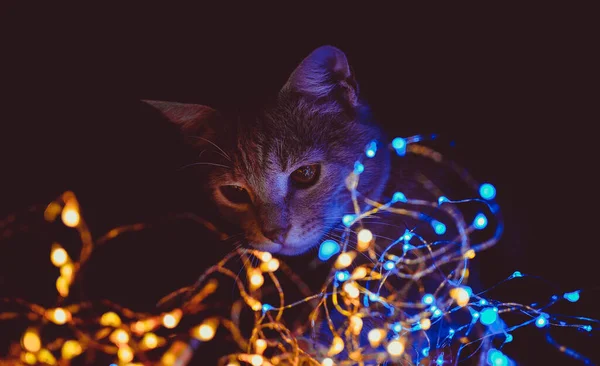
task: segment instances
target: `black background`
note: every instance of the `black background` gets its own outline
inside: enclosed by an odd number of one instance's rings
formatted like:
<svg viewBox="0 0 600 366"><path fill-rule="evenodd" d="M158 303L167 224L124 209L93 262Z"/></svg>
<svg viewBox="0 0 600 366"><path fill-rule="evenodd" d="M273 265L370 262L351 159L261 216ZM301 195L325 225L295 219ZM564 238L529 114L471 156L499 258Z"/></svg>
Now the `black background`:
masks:
<svg viewBox="0 0 600 366"><path fill-rule="evenodd" d="M87 166L75 169L102 176L110 164L103 157L127 161L124 151L138 155L155 140L144 141L143 149L127 145L127 138L146 133L124 117L140 98L207 104L220 109L256 104L279 89L295 66L313 49L326 43L344 50L355 71L362 97L369 103L377 120L392 134L436 133L455 144L443 152L469 169L477 180L494 182L506 221L506 234L498 246L479 256L484 286L491 286L516 270L545 278L558 286L553 290L533 280L508 285L495 296L501 300L520 302L543 301L553 294L584 288L581 302L559 308L561 313L597 317L599 279L596 256L598 192L596 138L598 101L596 71L597 26L585 17L589 9L432 9L415 14L393 10L353 8L332 10L300 8L270 15L271 10L232 8L224 13L209 9L174 9L133 7L108 9L38 8L8 8L2 23L2 89L5 94L1 114L3 148L0 201L6 213L29 204L49 201L66 188L71 188L75 162ZM549 359L563 365L575 363L545 345L543 331L523 329L505 351L523 364L538 365ZM594 340L577 330L559 329L552 333L591 356ZM141 203L138 217L143 217L151 187L138 187L122 178L122 192L137 191L130 204ZM114 146L85 141L93 136L109 139L120 134L119 147L128 146L114 154ZM149 154L138 168L147 174L156 155ZM119 179L99 178L95 184L119 187ZM28 273L44 276L43 267L31 266ZM63 162L71 155L73 167ZM93 219L101 220L101 208ZM118 172L126 173L125 162ZM48 261L44 252L39 262ZM137 216L132 212L121 220ZM98 227L112 225L99 221Z"/></svg>

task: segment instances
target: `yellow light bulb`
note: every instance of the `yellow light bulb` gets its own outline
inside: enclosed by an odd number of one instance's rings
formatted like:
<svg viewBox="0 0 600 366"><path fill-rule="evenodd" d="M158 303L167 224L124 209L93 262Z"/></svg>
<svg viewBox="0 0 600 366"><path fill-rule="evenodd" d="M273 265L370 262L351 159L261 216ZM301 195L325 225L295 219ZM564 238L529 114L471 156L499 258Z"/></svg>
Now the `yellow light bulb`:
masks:
<svg viewBox="0 0 600 366"><path fill-rule="evenodd" d="M57 363L56 359L52 353L47 349L42 349L38 352L37 357L39 362L50 365L54 365Z"/></svg>
<svg viewBox="0 0 600 366"><path fill-rule="evenodd" d="M469 259L473 259L475 257L476 253L473 249L469 249L466 253L465 251L464 257Z"/></svg>
<svg viewBox="0 0 600 366"><path fill-rule="evenodd" d="M261 271L257 269L253 269L255 270L250 271L249 276L250 287L252 291L253 290L260 288L264 282L264 278Z"/></svg>
<svg viewBox="0 0 600 366"><path fill-rule="evenodd" d="M215 333L215 329L211 325L205 324L203 324L198 327L197 334L197 338L203 341L207 341L210 340L214 337Z"/></svg>
<svg viewBox="0 0 600 366"><path fill-rule="evenodd" d="M181 318L182 313L180 309L176 309L169 313L165 314L162 319L163 324L166 328L170 329L175 328L178 324Z"/></svg>
<svg viewBox="0 0 600 366"><path fill-rule="evenodd" d="M431 320L428 318L422 318L420 321L420 325L422 330L428 330L431 326Z"/></svg>
<svg viewBox="0 0 600 366"><path fill-rule="evenodd" d="M369 343L370 343L372 347L378 347L382 340L383 340L387 333L385 330L376 328L369 331L368 336Z"/></svg>
<svg viewBox="0 0 600 366"><path fill-rule="evenodd" d="M56 324L61 325L65 324L69 319L70 317L70 312L69 312L62 308L55 308L57 309L50 310L46 313L47 318L48 318Z"/></svg>
<svg viewBox="0 0 600 366"><path fill-rule="evenodd" d="M334 364L333 360L330 358L326 358L322 360L321 365L322 366L333 366Z"/></svg>
<svg viewBox="0 0 600 366"><path fill-rule="evenodd" d="M337 259L335 263L335 268L338 269L342 269L348 267L353 261L356 255L356 252L345 252L341 254L340 254Z"/></svg>
<svg viewBox="0 0 600 366"><path fill-rule="evenodd" d="M336 335L333 339L331 346L327 354L329 356L333 356L338 354L343 351L344 347L344 343L342 338Z"/></svg>
<svg viewBox="0 0 600 366"><path fill-rule="evenodd" d="M118 345L120 344L124 344L128 343L130 338L128 333L123 329L117 329L110 335L110 340L114 343Z"/></svg>
<svg viewBox="0 0 600 366"><path fill-rule="evenodd" d="M280 264L278 259L274 258L273 258L267 262L267 268L268 272L274 272L278 269Z"/></svg>
<svg viewBox="0 0 600 366"><path fill-rule="evenodd" d="M35 353L39 351L41 347L41 340L38 333L36 329L27 329L22 338L22 345L24 349L30 352Z"/></svg>
<svg viewBox="0 0 600 366"><path fill-rule="evenodd" d="M65 278L70 282L72 281L74 270L74 265L71 263L66 263L60 267L60 272L61 276Z"/></svg>
<svg viewBox="0 0 600 366"><path fill-rule="evenodd" d="M145 334L142 340L142 342L145 348L149 349L153 349L157 347L158 343L158 337L153 333L148 333L146 334Z"/></svg>
<svg viewBox="0 0 600 366"><path fill-rule="evenodd" d="M78 341L74 340L67 340L63 345L61 351L62 358L67 359L71 359L81 354L83 351L81 344Z"/></svg>
<svg viewBox="0 0 600 366"><path fill-rule="evenodd" d="M63 297L64 297L68 296L69 292L69 282L65 277L61 276L57 279L56 283L56 287L59 294Z"/></svg>
<svg viewBox="0 0 600 366"><path fill-rule="evenodd" d="M461 287L457 287L450 290L450 295L456 302L458 306L462 307L466 306L469 302L470 301L470 297L468 293L465 289Z"/></svg>
<svg viewBox="0 0 600 366"><path fill-rule="evenodd" d="M56 244L55 245L51 252L51 261L56 267L60 267L66 263L69 259L69 257L65 249Z"/></svg>
<svg viewBox="0 0 600 366"><path fill-rule="evenodd" d="M363 229L358 232L357 239L358 239L357 244L357 249L362 252L368 249L373 239L373 235L371 231L367 229Z"/></svg>
<svg viewBox="0 0 600 366"><path fill-rule="evenodd" d="M100 320L100 324L104 326L117 327L121 326L121 320L119 316L114 312L106 312L101 316Z"/></svg>
<svg viewBox="0 0 600 366"><path fill-rule="evenodd" d="M128 363L128 362L132 361L134 356L132 351L130 347L125 345L126 346L123 346L119 347L117 354L118 359L122 362Z"/></svg>
<svg viewBox="0 0 600 366"><path fill-rule="evenodd" d="M74 205L67 205L63 210L61 216L63 222L66 226L71 227L75 227L79 224L80 220L80 215L76 206Z"/></svg>
<svg viewBox="0 0 600 366"><path fill-rule="evenodd" d="M23 362L27 364L32 365L36 364L37 360L36 355L30 352L25 352L21 354L21 359Z"/></svg>
<svg viewBox="0 0 600 366"><path fill-rule="evenodd" d="M267 343L266 340L262 339L257 339L255 343L255 352L258 354L262 354L266 348L267 347Z"/></svg>
<svg viewBox="0 0 600 366"><path fill-rule="evenodd" d="M258 256L263 262L267 262L271 260L272 258L272 254L268 252L262 252L258 254Z"/></svg>
<svg viewBox="0 0 600 366"><path fill-rule="evenodd" d="M353 279L357 280L365 278L367 274L367 269L363 266L359 266L361 267L357 267L353 272L351 276L351 279Z"/></svg>
<svg viewBox="0 0 600 366"><path fill-rule="evenodd" d="M396 339L388 343L387 348L388 353L392 356L396 357L401 355L404 351L404 346L402 342L400 340Z"/></svg>
<svg viewBox="0 0 600 366"><path fill-rule="evenodd" d="M351 330L354 335L359 335L362 329L363 325L363 321L360 317L356 315L352 315L350 318L350 326Z"/></svg>
<svg viewBox="0 0 600 366"><path fill-rule="evenodd" d="M344 284L343 288L346 293L350 298L354 299L359 297L360 296L360 292L355 282L348 282Z"/></svg>
<svg viewBox="0 0 600 366"><path fill-rule="evenodd" d="M264 360L262 356L260 355L254 355L250 358L250 362L252 366L260 366L263 364Z"/></svg>
<svg viewBox="0 0 600 366"><path fill-rule="evenodd" d="M239 362L235 361L230 361L225 365L228 366L240 366Z"/></svg>

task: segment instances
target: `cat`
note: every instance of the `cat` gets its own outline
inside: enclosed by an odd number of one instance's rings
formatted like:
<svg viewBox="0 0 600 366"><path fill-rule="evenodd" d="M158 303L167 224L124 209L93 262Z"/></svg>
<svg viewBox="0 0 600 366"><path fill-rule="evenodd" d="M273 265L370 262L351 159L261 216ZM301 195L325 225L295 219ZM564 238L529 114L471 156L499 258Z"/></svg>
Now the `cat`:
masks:
<svg viewBox="0 0 600 366"><path fill-rule="evenodd" d="M220 215L241 228L248 243L256 249L287 255L301 254L318 244L331 228L340 223L343 215L352 212L350 195L345 180L370 141L379 141L380 146L385 146L385 139L381 129L370 120L368 109L359 98L359 88L345 54L334 46L321 46L309 54L293 72L274 100L261 112L246 119L233 121L222 117L218 112L207 106L156 101L146 101L179 127L189 143L199 152L209 149L213 151L212 158L196 164L210 166L206 190L218 207ZM361 177L358 189L367 196L376 200L382 192L389 174L390 159L386 148L381 148L380 153L364 162L365 172Z"/></svg>

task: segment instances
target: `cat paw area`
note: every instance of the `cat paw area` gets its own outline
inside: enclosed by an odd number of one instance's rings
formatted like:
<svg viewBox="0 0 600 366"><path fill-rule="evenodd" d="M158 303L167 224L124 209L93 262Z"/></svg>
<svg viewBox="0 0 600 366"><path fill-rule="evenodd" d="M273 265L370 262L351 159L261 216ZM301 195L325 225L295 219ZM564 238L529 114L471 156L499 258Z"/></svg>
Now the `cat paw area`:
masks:
<svg viewBox="0 0 600 366"><path fill-rule="evenodd" d="M26 7L13 1L1 11L0 124L0 365L217 365L221 366L480 365L599 365L600 277L597 273L597 151L594 47L597 22L585 19L588 9L521 8L446 12L432 8L422 14L380 10L367 5L345 9L313 9L301 18L302 9L266 17L233 6L222 17L206 9L136 6L82 12L63 3Z"/></svg>

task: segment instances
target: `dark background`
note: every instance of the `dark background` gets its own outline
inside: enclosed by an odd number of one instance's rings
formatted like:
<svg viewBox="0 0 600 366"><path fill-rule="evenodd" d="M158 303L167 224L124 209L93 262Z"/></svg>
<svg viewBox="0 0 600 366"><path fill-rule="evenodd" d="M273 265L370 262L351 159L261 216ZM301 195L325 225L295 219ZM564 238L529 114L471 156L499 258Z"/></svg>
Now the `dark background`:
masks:
<svg viewBox="0 0 600 366"><path fill-rule="evenodd" d="M143 218L170 208L169 199L184 201L192 186L177 186L167 173L153 173L168 166L158 128L148 133L136 112L138 99L154 99L205 104L224 110L252 105L277 92L295 66L315 47L329 43L345 51L360 85L361 96L371 105L375 118L393 135L436 133L449 143L443 152L469 169L476 179L495 183L506 222L506 234L498 246L478 256L483 285L488 288L516 270L545 278L557 287L526 279L508 284L493 296L498 299L525 303L546 300L552 295L583 288L581 302L557 308L564 314L597 317L600 303L597 261L597 145L598 101L595 24L585 17L589 9L433 9L417 14L403 13L386 20L381 14L395 15L396 11L359 8L333 11L297 9L298 21L288 18L292 9L273 16L266 10L233 9L219 15L212 9L150 9L131 6L117 9L28 8L7 8L1 25L3 106L1 111L2 165L0 200L3 215L35 203L47 203L65 189L81 188L98 233L116 223ZM523 364L536 365L547 359L562 365L577 364L545 344L543 331L528 328L515 332L515 341L504 350ZM16 239L10 244L1 241L5 266L18 272L4 273L0 290L12 295L10 282L21 272L44 278L46 252L31 260L20 257L28 239ZM598 340L572 329L554 329L557 338L591 356ZM176 265L185 268L189 256ZM200 256L207 249L197 248Z"/></svg>

